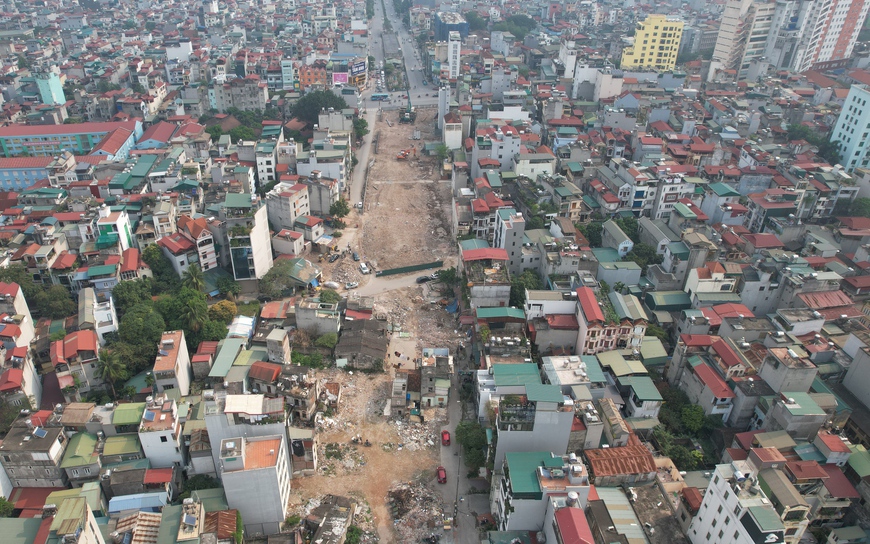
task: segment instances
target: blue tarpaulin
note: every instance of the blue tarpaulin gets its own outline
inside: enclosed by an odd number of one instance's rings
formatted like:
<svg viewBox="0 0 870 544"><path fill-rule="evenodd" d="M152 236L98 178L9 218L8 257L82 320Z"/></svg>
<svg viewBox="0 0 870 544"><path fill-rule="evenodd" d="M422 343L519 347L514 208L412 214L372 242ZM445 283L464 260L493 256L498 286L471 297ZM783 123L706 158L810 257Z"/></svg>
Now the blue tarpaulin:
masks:
<svg viewBox="0 0 870 544"><path fill-rule="evenodd" d="M315 278L311 280L310 284L314 287L318 287L319 285L319 283L317 279Z"/></svg>
<svg viewBox="0 0 870 544"><path fill-rule="evenodd" d="M454 301L449 304L446 308L447 312L452 314L457 312L458 310L458 299L455 299Z"/></svg>

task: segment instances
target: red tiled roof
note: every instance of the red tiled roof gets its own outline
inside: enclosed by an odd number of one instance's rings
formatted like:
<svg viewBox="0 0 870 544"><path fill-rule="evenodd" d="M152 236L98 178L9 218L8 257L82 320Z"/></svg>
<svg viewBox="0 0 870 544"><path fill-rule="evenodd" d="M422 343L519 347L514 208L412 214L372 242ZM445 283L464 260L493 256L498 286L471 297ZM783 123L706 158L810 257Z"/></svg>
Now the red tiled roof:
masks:
<svg viewBox="0 0 870 544"><path fill-rule="evenodd" d="M120 272L128 272L137 271L139 264L139 250L135 248L129 248L122 253L122 261L123 263Z"/></svg>
<svg viewBox="0 0 870 544"><path fill-rule="evenodd" d="M593 290L588 287L581 287L576 290L578 301L581 306L581 309L587 322L599 321L604 323L604 315L598 303Z"/></svg>
<svg viewBox="0 0 870 544"><path fill-rule="evenodd" d="M584 454L588 461L590 472L596 477L619 475L655 473L657 469L651 453L647 448L641 445L631 445L620 447L585 450Z"/></svg>
<svg viewBox="0 0 870 544"><path fill-rule="evenodd" d="M833 452L842 453L850 453L851 451L839 435L831 434L827 432L820 432L816 437L823 442L827 448Z"/></svg>
<svg viewBox="0 0 870 544"><path fill-rule="evenodd" d="M149 127L143 134L139 141L140 143L152 139L164 143L168 142L178 127L177 125L162 121Z"/></svg>
<svg viewBox="0 0 870 544"><path fill-rule="evenodd" d="M835 291L804 293L797 294L808 308L816 309L818 310L843 306L852 305L852 300L840 290Z"/></svg>
<svg viewBox="0 0 870 544"><path fill-rule="evenodd" d="M479 248L475 249L465 250L462 253L462 258L463 262L467 262L481 260L487 260L508 261L509 259L506 250L501 248Z"/></svg>
<svg viewBox="0 0 870 544"><path fill-rule="evenodd" d="M62 251L59 255L55 262L51 264L51 269L58 270L62 270L70 268L76 263L77 255L69 253L66 251Z"/></svg>
<svg viewBox="0 0 870 544"><path fill-rule="evenodd" d="M857 289L870 287L870 276L856 276L854 277L850 277L843 279L846 283Z"/></svg>
<svg viewBox="0 0 870 544"><path fill-rule="evenodd" d="M252 364L249 370L248 376L250 379L254 379L265 382L270 383L274 382L280 374L282 367L278 364L261 361L257 361Z"/></svg>
<svg viewBox="0 0 870 544"><path fill-rule="evenodd" d="M733 398L737 396L734 393L728 386L715 370L705 363L701 363L692 369L699 378L711 391L715 398Z"/></svg>
<svg viewBox="0 0 870 544"><path fill-rule="evenodd" d="M19 285L15 283L10 283L0 282L0 295L16 297L20 289Z"/></svg>
<svg viewBox="0 0 870 544"><path fill-rule="evenodd" d="M0 376L0 392L8 392L17 390L21 388L23 379L23 370L16 368L10 368Z"/></svg>
<svg viewBox="0 0 870 544"><path fill-rule="evenodd" d="M348 309L349 310L345 310L345 318L353 320L368 320L372 319L372 313L363 311L352 310Z"/></svg>
<svg viewBox="0 0 870 544"><path fill-rule="evenodd" d="M712 309L720 318L737 317L755 318L754 314L743 304L728 303L713 306Z"/></svg>
<svg viewBox="0 0 870 544"><path fill-rule="evenodd" d="M578 330L579 326L575 314L548 314L546 319L551 329L560 330Z"/></svg>
<svg viewBox="0 0 870 544"><path fill-rule="evenodd" d="M790 461L786 463L786 467L796 479L824 479L829 478L827 474L819 465L816 461Z"/></svg>
<svg viewBox="0 0 870 544"><path fill-rule="evenodd" d="M738 356L729 345L722 340L719 340L713 343L712 348L716 354L720 357L725 365L729 368L742 364L742 362Z"/></svg>
<svg viewBox="0 0 870 544"><path fill-rule="evenodd" d="M118 128L124 128L131 131L135 131L137 121L125 121L123 122L114 122L88 123L53 125L25 125L15 124L3 127L0 127L0 138L10 138L28 136L49 136L61 134L90 134L103 132L107 133Z"/></svg>
<svg viewBox="0 0 870 544"><path fill-rule="evenodd" d="M62 342L64 357L67 360L76 356L77 352L86 351L97 352L98 341L96 332L92 330L80 330L66 335Z"/></svg>
<svg viewBox="0 0 870 544"><path fill-rule="evenodd" d="M124 128L118 128L107 134L91 151L90 154L95 154L100 151L113 155L117 153L121 149L125 142L129 139L133 132Z"/></svg>
<svg viewBox="0 0 870 544"><path fill-rule="evenodd" d="M557 510L554 515L560 538L559 541L563 544L594 544L594 538L583 510L576 507L565 507Z"/></svg>
<svg viewBox="0 0 870 544"><path fill-rule="evenodd" d="M188 251L194 248L194 244L179 233L175 233L169 236L165 236L157 240L157 244L169 250L172 254L177 255Z"/></svg>
<svg viewBox="0 0 870 544"><path fill-rule="evenodd" d="M287 319L288 309L295 306L295 298L285 301L274 301L267 303L261 308L260 319Z"/></svg>
<svg viewBox="0 0 870 544"><path fill-rule="evenodd" d="M686 346L701 347L710 347L717 338L718 337L707 335L703 335L681 334L680 339Z"/></svg>
<svg viewBox="0 0 870 544"><path fill-rule="evenodd" d="M774 234L768 233L758 233L754 234L746 234L742 236L746 241L750 243L756 248L781 248L785 246Z"/></svg>
<svg viewBox="0 0 870 544"><path fill-rule="evenodd" d="M173 468L161 468L159 469L147 469L143 481L144 484L157 484L172 482Z"/></svg>
<svg viewBox="0 0 870 544"><path fill-rule="evenodd" d="M847 478L840 468L832 464L827 464L821 468L830 476L823 481L823 485L832 497L837 498L859 499L860 495L852 484Z"/></svg>
<svg viewBox="0 0 870 544"><path fill-rule="evenodd" d="M20 157L0 158L0 169L21 169L25 168L30 169L42 169L47 167L52 162L53 158L49 156L50 157Z"/></svg>
<svg viewBox="0 0 870 544"><path fill-rule="evenodd" d="M681 492L687 504L692 512L696 512L700 509L702 502L702 496L698 488L694 487L684 487Z"/></svg>

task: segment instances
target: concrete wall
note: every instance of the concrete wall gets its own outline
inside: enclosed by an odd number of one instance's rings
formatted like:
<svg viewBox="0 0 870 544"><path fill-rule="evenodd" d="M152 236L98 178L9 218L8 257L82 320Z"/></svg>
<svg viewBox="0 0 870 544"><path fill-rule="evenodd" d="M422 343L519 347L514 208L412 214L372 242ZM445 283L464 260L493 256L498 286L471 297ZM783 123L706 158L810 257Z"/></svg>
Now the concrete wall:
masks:
<svg viewBox="0 0 870 544"><path fill-rule="evenodd" d="M534 427L532 431L498 431L498 440L497 449L494 460L496 466L502 466L506 452L521 452L550 451L560 455L566 453L570 431L573 419L573 412L545 412L538 410L535 415Z"/></svg>
<svg viewBox="0 0 870 544"><path fill-rule="evenodd" d="M246 533L251 536L259 533L264 535L279 533L281 524L285 518L279 489L276 484L277 478L275 466L257 470L247 470L224 473L222 477L223 484L229 507L236 509L241 513Z"/></svg>

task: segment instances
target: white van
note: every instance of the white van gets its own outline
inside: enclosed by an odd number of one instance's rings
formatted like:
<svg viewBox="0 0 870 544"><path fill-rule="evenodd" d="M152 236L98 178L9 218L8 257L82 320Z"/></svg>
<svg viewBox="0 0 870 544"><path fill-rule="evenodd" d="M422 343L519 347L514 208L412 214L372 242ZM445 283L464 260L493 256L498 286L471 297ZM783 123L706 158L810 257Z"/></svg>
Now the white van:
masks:
<svg viewBox="0 0 870 544"><path fill-rule="evenodd" d="M360 272L365 275L370 273L370 271L366 264L362 261L359 266Z"/></svg>

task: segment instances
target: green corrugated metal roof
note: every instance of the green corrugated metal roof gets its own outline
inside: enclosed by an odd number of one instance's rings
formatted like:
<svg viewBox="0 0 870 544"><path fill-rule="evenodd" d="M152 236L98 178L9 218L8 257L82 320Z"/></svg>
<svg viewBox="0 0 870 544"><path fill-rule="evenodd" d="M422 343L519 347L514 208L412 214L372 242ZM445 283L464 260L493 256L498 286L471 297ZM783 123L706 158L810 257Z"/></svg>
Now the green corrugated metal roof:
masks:
<svg viewBox="0 0 870 544"><path fill-rule="evenodd" d="M2 531L4 544L31 544L36 541L36 537L43 521L41 518L4 518L0 520L0 531Z"/></svg>
<svg viewBox="0 0 870 544"><path fill-rule="evenodd" d="M627 376L634 374L646 374L646 369L640 361L636 360L626 360L623 355L618 351L614 350L597 354L598 360L603 368L609 368L611 372L617 377Z"/></svg>
<svg viewBox="0 0 870 544"><path fill-rule="evenodd" d="M722 197L733 196L740 196L740 193L735 190L725 183L719 182L708 184L708 188L718 195Z"/></svg>
<svg viewBox="0 0 870 544"><path fill-rule="evenodd" d="M685 218L692 219L696 219L698 215L693 212L683 203L678 202L673 205L673 211Z"/></svg>
<svg viewBox="0 0 870 544"><path fill-rule="evenodd" d="M584 203L592 209L597 209L601 207L599 203L592 198L592 197L588 195L584 195L583 198Z"/></svg>
<svg viewBox="0 0 870 544"><path fill-rule="evenodd" d="M606 378L597 357L593 355L585 355L581 357L581 361L586 364L587 377L591 383L602 383L606 382Z"/></svg>
<svg viewBox="0 0 870 544"><path fill-rule="evenodd" d="M496 364L492 365L493 376L496 386L507 386L518 385L539 384L541 383L539 371L537 365L532 363L525 363L521 364Z"/></svg>
<svg viewBox="0 0 870 544"><path fill-rule="evenodd" d="M99 482L85 482L81 488L76 488L52 492L46 498L46 504L59 504L65 499L83 497L86 501L89 509L93 512L99 512L103 513L102 492Z"/></svg>
<svg viewBox="0 0 870 544"><path fill-rule="evenodd" d="M825 413L812 398L807 392L782 392L782 395L789 399L794 399L797 404L784 404L784 407L793 415L799 416L812 415L824 415Z"/></svg>
<svg viewBox="0 0 870 544"><path fill-rule="evenodd" d="M529 401L536 402L545 402L560 403L564 401L564 398L558 385L532 384L526 384L526 395Z"/></svg>
<svg viewBox="0 0 870 544"><path fill-rule="evenodd" d="M668 243L668 248L674 256L684 260L688 258L690 252L688 248L684 242L680 241Z"/></svg>
<svg viewBox="0 0 870 544"><path fill-rule="evenodd" d="M505 461L509 470L511 490L515 494L540 494L541 490L537 476L537 468L542 466L553 468L562 468L562 458L553 458L551 452L510 452L505 454Z"/></svg>
<svg viewBox="0 0 870 544"><path fill-rule="evenodd" d="M657 292L647 292L645 300L648 308L652 310L665 310L670 311L686 309L692 306L691 298L685 291L659 291Z"/></svg>
<svg viewBox="0 0 870 544"><path fill-rule="evenodd" d="M620 384L631 387L637 397L642 401L662 401L663 399L661 395L652 380L647 376L636 376L632 377L628 377L620 378Z"/></svg>
<svg viewBox="0 0 870 544"><path fill-rule="evenodd" d="M99 266L95 266L89 267L87 271L89 278L100 276L109 275L113 275L117 269L117 265L103 265Z"/></svg>
<svg viewBox="0 0 870 544"><path fill-rule="evenodd" d="M84 432L80 432L73 435L70 439L60 467L65 469L89 465L96 462L95 449L98 441L96 435Z"/></svg>
<svg viewBox="0 0 870 544"><path fill-rule="evenodd" d="M668 354L659 338L651 336L644 336L640 349L641 358L645 366L655 366L664 364L667 362Z"/></svg>
<svg viewBox="0 0 870 544"><path fill-rule="evenodd" d="M777 530L784 530L783 524L776 511L772 507L752 506L748 508L748 509L756 521L763 532L767 532Z"/></svg>
<svg viewBox="0 0 870 544"><path fill-rule="evenodd" d="M138 435L134 434L123 434L106 438L103 454L107 456L118 455L128 455L140 452L140 445Z"/></svg>
<svg viewBox="0 0 870 544"><path fill-rule="evenodd" d="M128 403L126 404L120 404L114 409L112 421L113 425L131 425L140 423L146 406L146 403Z"/></svg>
<svg viewBox="0 0 870 544"><path fill-rule="evenodd" d="M213 377L224 378L229 372L239 352L247 343L247 339L231 338L223 340L214 362L213 366L208 377Z"/></svg>
<svg viewBox="0 0 870 544"><path fill-rule="evenodd" d="M489 248L488 241L476 238L474 239L463 240L459 242L460 247L462 251L474 249Z"/></svg>
<svg viewBox="0 0 870 544"><path fill-rule="evenodd" d="M476 308L476 316L481 319L510 318L525 319L525 315L522 309L507 307L488 307L484 308Z"/></svg>
<svg viewBox="0 0 870 544"><path fill-rule="evenodd" d="M224 204L228 208L252 208L251 195L246 193L227 193Z"/></svg>
<svg viewBox="0 0 870 544"><path fill-rule="evenodd" d="M852 453L848 459L848 463L852 469L856 472L859 477L863 478L870 475L870 452L868 452L864 446L859 444L849 446Z"/></svg>

